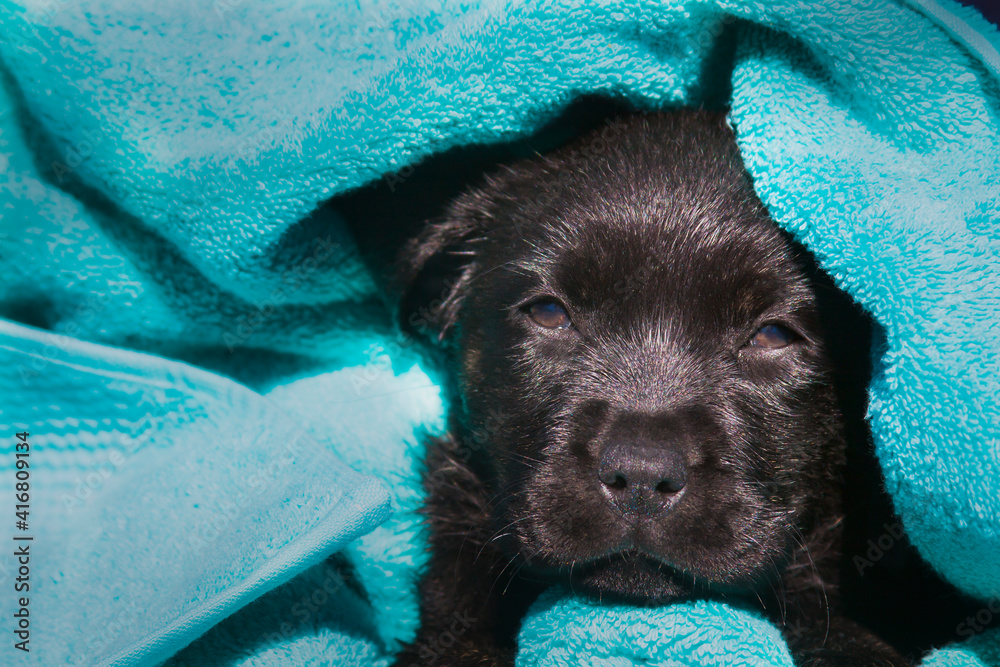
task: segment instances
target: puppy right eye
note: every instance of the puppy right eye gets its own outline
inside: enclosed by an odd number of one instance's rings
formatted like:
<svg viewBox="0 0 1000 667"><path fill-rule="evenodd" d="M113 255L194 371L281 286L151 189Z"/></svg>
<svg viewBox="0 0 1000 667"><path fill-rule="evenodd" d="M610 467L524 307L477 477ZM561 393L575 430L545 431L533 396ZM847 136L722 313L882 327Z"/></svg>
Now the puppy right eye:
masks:
<svg viewBox="0 0 1000 667"><path fill-rule="evenodd" d="M528 314L534 322L545 328L556 329L562 329L570 327L572 324L568 314L563 306L557 302L549 300L536 302L530 305L527 310Z"/></svg>

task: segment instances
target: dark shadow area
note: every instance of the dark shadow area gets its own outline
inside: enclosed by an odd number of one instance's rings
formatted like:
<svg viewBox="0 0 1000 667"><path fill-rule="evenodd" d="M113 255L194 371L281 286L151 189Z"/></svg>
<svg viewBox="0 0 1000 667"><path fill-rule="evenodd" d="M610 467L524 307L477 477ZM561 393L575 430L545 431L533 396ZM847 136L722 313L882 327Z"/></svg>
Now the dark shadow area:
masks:
<svg viewBox="0 0 1000 667"><path fill-rule="evenodd" d="M18 297L4 301L0 301L0 317L32 327L51 331L60 318L57 306L50 296L38 289L31 286L23 286Z"/></svg>
<svg viewBox="0 0 1000 667"><path fill-rule="evenodd" d="M958 0L961 4L975 8L991 23L995 26L1000 26L1000 3L995 0Z"/></svg>
<svg viewBox="0 0 1000 667"><path fill-rule="evenodd" d="M724 109L728 107L732 96L732 76L741 25L749 25L726 14L720 25L720 32L702 64L698 87L694 97L701 100L701 106L707 109Z"/></svg>

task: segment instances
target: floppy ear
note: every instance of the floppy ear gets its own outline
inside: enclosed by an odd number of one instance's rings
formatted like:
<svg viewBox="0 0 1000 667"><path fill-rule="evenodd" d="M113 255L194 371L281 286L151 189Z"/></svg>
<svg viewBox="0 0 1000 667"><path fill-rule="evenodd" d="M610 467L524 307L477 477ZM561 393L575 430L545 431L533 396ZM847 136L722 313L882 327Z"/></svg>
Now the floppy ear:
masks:
<svg viewBox="0 0 1000 667"><path fill-rule="evenodd" d="M475 271L477 258L476 245L484 240L488 203L482 192L472 192L464 195L451 204L442 219L429 223L416 238L410 239L403 248L398 261L397 280L400 295L397 319L403 331L428 335L437 341L441 341L457 318L466 287Z"/></svg>

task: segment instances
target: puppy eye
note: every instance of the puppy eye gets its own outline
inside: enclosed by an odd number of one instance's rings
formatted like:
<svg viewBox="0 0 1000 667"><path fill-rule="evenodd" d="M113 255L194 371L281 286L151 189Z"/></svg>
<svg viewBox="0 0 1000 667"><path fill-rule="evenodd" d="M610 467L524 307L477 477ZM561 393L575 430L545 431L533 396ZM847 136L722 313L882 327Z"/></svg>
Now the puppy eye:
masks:
<svg viewBox="0 0 1000 667"><path fill-rule="evenodd" d="M570 327L572 323L567 312L563 306L557 302L553 301L539 301L532 304L528 307L528 314L539 325L546 328L557 329L561 329Z"/></svg>
<svg viewBox="0 0 1000 667"><path fill-rule="evenodd" d="M767 349L777 349L785 347L792 343L796 339L796 335L789 329L783 325L771 323L763 326L756 332L749 342L749 346Z"/></svg>

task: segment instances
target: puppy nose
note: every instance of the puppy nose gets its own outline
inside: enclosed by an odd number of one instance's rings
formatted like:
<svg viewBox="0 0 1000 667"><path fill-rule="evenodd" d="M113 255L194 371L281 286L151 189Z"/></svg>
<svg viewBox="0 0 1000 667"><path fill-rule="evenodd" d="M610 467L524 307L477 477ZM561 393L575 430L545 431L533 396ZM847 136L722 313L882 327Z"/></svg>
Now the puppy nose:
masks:
<svg viewBox="0 0 1000 667"><path fill-rule="evenodd" d="M675 448L665 447L640 446L618 443L608 445L601 454L598 465L598 477L613 503L624 513L632 514L664 511L672 506L687 482L687 470L683 454Z"/></svg>

